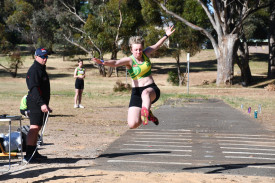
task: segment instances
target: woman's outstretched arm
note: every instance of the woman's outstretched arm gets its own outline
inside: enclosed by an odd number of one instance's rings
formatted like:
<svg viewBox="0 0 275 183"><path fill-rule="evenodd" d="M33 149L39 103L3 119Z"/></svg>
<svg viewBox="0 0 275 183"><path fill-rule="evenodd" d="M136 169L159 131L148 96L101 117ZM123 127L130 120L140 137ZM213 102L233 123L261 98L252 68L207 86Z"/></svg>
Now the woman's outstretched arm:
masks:
<svg viewBox="0 0 275 183"><path fill-rule="evenodd" d="M155 44L146 48L144 51L147 56L151 56L149 55L151 54L157 50L159 49L159 48L164 42L164 41L176 30L172 28L175 26L168 26L170 27L166 29L166 34Z"/></svg>

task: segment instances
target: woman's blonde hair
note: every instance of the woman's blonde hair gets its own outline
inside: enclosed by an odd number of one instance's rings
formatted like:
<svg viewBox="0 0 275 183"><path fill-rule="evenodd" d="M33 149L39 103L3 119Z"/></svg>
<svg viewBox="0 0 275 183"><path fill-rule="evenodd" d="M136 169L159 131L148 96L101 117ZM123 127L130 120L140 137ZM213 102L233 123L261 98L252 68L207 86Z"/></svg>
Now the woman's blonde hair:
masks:
<svg viewBox="0 0 275 183"><path fill-rule="evenodd" d="M144 38L143 40L142 36L132 36L131 38L130 36L129 42L129 46L132 50L132 45L135 44L142 44L143 48L144 46Z"/></svg>

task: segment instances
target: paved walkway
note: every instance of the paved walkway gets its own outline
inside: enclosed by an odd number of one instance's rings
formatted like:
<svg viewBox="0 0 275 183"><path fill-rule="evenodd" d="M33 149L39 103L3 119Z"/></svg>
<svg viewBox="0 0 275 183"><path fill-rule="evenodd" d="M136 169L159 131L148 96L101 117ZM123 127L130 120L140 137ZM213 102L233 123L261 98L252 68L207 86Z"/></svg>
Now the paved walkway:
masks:
<svg viewBox="0 0 275 183"><path fill-rule="evenodd" d="M270 131L266 131L256 120L248 116L218 100L202 100L188 103L175 102L162 106L154 112L160 119L160 125L156 126L151 123L136 130L129 130L109 147L101 156L96 159L96 166L91 168L107 170L137 171L156 172L191 172L214 173L220 173L244 175L275 176L275 133Z"/></svg>

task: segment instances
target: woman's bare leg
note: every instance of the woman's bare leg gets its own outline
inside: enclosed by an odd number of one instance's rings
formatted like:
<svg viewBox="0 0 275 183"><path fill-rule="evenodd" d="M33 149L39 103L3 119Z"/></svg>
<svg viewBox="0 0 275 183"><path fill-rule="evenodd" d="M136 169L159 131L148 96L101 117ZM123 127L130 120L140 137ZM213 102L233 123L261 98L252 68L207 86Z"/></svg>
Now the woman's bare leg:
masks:
<svg viewBox="0 0 275 183"><path fill-rule="evenodd" d="M131 129L137 128L137 127L141 125L141 115L140 117L141 108L137 107L129 107L128 112L128 125L130 128Z"/></svg>

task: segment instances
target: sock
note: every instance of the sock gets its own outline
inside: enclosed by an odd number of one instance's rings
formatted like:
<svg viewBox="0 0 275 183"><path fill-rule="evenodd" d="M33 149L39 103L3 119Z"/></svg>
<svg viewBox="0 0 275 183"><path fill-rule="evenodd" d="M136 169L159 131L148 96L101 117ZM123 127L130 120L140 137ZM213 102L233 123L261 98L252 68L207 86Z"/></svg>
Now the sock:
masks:
<svg viewBox="0 0 275 183"><path fill-rule="evenodd" d="M26 152L26 156L31 156L35 150L36 148L36 146L27 145Z"/></svg>

